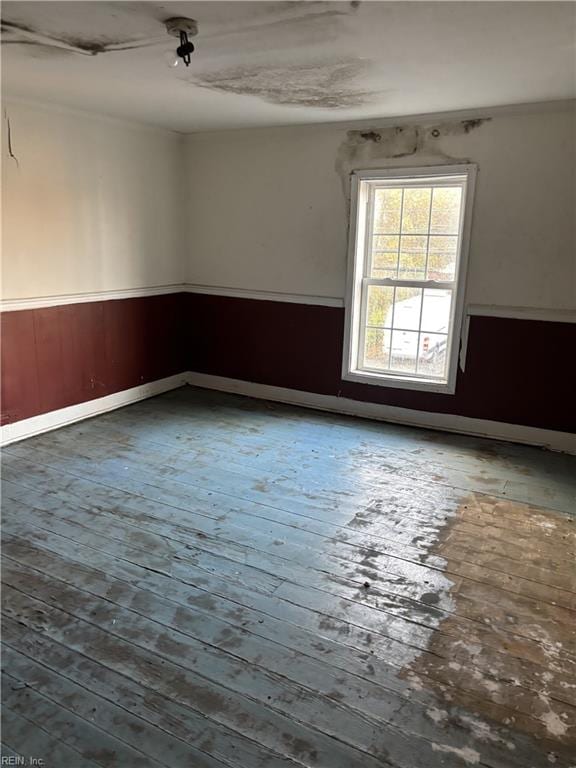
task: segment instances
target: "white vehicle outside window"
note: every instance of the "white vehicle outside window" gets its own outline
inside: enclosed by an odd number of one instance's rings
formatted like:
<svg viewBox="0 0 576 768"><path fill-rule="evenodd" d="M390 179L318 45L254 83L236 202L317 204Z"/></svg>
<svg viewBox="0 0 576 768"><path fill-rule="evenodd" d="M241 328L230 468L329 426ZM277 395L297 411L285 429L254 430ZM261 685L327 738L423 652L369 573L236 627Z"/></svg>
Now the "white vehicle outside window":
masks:
<svg viewBox="0 0 576 768"><path fill-rule="evenodd" d="M346 333L342 378L375 384L454 393L462 314L475 168L470 165L431 168L356 172L352 180L352 215L346 310Z"/></svg>

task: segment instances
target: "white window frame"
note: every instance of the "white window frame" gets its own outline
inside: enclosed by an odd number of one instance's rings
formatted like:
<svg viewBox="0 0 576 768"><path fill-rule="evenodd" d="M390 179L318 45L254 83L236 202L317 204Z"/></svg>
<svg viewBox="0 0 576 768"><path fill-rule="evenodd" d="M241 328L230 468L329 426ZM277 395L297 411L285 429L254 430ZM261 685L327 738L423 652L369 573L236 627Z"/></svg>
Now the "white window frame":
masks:
<svg viewBox="0 0 576 768"><path fill-rule="evenodd" d="M351 176L351 206L347 282L345 302L345 329L342 379L381 386L454 394L455 391L459 351L462 328L471 225L477 166L473 164L459 164L422 167L389 168L374 170L357 170ZM418 375L363 370L359 363L364 326L363 311L363 284L406 287L406 280L368 278L365 266L369 257L367 241L368 218L371 214L368 204L370 186L396 178L403 184L430 182L447 179L446 184L452 184L459 179L463 190L461 209L460 235L457 247L455 279L448 284L453 291L450 326L447 344L448 348L447 381L441 381ZM433 281L413 281L414 287L437 288L447 287L447 283Z"/></svg>

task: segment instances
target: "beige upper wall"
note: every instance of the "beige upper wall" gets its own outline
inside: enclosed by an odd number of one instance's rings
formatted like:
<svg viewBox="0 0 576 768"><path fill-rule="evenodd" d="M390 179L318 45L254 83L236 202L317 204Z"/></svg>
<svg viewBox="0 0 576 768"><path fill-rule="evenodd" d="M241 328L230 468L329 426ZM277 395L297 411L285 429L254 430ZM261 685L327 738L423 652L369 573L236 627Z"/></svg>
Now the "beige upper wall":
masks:
<svg viewBox="0 0 576 768"><path fill-rule="evenodd" d="M498 115L476 127L457 120L434 119L420 125L417 131L406 121L402 132L383 124L379 142L346 135L355 125L238 131L191 135L187 140L189 252L188 281L199 284L343 298L346 272L348 200L345 190L349 173L353 168L424 165L465 161L477 163L479 170L474 215L467 292L468 303L572 310L575 306L575 151L576 129L574 109L565 106L529 113ZM380 132L377 120L372 126Z"/></svg>
<svg viewBox="0 0 576 768"><path fill-rule="evenodd" d="M501 115L467 131L461 122L436 120L419 127L418 136L409 126L399 135L386 124L379 141L347 140L345 132L355 125L251 130L181 136L71 111L14 103L7 105L15 162L7 154L7 131L3 131L3 299L17 299L169 285L182 282L309 295L343 297L346 272L348 202L344 182L353 167L404 166L469 160L479 164L467 297L468 303L567 309L575 308L575 115L566 108L507 116Z"/></svg>
<svg viewBox="0 0 576 768"><path fill-rule="evenodd" d="M5 300L157 286L182 282L184 265L179 250L182 225L181 210L181 166L182 138L178 135L80 113L10 102L5 107L9 119L12 148L18 164L8 155L6 121L3 128L2 214L3 224L2 295Z"/></svg>

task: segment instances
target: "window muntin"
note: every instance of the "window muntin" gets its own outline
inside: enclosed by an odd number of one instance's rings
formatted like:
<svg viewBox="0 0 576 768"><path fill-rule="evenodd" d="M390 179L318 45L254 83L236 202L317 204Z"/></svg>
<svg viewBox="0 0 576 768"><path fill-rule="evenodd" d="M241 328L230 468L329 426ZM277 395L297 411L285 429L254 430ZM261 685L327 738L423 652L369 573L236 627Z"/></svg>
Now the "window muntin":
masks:
<svg viewBox="0 0 576 768"><path fill-rule="evenodd" d="M357 217L353 245L353 285L349 293L347 363L344 373L345 378L358 378L388 385L412 386L452 391L455 372L454 340L459 328L462 301L463 245L473 166L458 166L455 170L427 169L388 174L358 173L356 180Z"/></svg>

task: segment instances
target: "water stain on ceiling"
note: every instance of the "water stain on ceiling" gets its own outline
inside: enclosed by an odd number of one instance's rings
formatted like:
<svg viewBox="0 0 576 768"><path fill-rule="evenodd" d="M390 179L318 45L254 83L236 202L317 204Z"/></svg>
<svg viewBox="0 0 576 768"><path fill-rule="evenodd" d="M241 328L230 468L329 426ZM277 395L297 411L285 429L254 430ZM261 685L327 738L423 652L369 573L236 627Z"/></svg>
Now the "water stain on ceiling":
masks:
<svg viewBox="0 0 576 768"><path fill-rule="evenodd" d="M365 104L373 94L359 79L369 73L370 63L356 54L347 42L348 20L357 15L359 1L349 3L293 2L222 4L236 6L222 16L205 3L186 4L180 3L92 3L85 13L77 2L67 3L70 13L46 13L47 4L30 3L24 9L20 3L5 3L2 21L4 43L17 48L21 55L38 58L78 55L95 56L148 47L171 46L163 22L181 8L198 17L199 35L195 42L197 49L186 83L223 93L257 97L271 104L321 108L333 110ZM329 46L336 42L342 52L336 55ZM118 66L125 66L129 63L125 58Z"/></svg>
<svg viewBox="0 0 576 768"><path fill-rule="evenodd" d="M369 68L369 62L359 59L348 58L340 60L306 64L297 64L285 66L231 68L226 70L206 73L193 79L193 83L202 87L233 94L255 96L273 104L332 109L345 108L362 104L372 96L371 92L360 89L355 80Z"/></svg>

